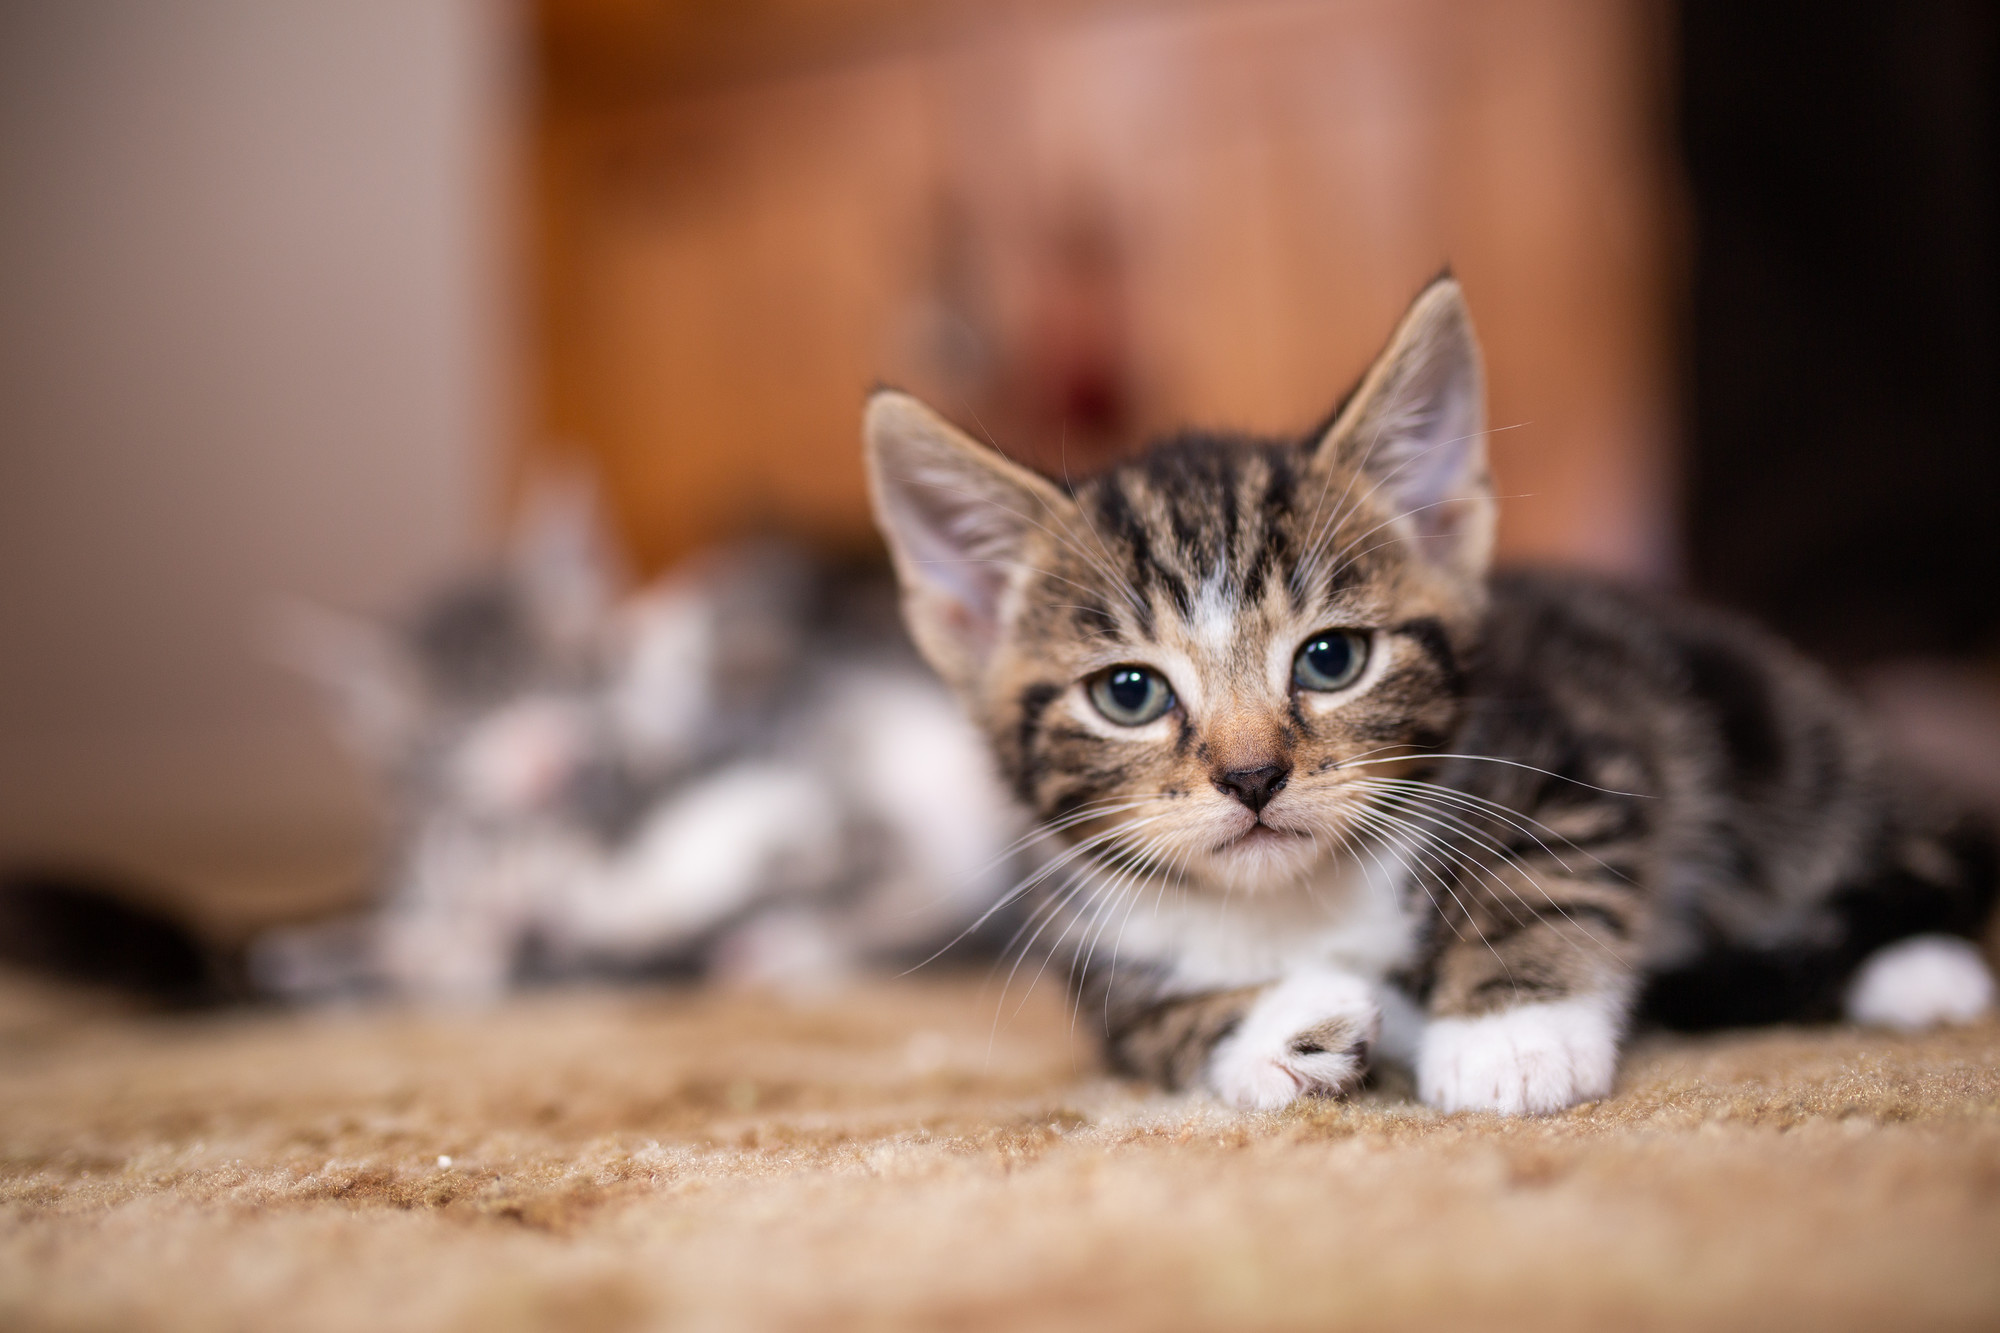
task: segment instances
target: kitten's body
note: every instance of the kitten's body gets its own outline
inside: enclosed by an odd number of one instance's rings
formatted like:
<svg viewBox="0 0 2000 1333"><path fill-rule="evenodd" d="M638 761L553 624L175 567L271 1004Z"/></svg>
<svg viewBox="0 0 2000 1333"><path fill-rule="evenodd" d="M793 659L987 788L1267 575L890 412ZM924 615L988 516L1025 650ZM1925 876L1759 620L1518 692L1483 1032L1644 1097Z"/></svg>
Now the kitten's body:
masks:
<svg viewBox="0 0 2000 1333"><path fill-rule="evenodd" d="M1102 1015L1112 1063L1173 1086L1200 1084L1243 1106L1350 1088L1377 1049L1413 1060L1424 1097L1442 1107L1546 1111L1609 1091L1619 1042L1643 1000L1684 1023L1832 1016L1842 1001L1910 1023L1962 1015L1990 998L1991 980L1970 945L1930 942L1867 958L1910 937L1977 935L1994 898L1991 843L1935 810L1888 770L1854 713L1819 674L1769 638L1732 620L1568 578L1486 576L1494 509L1484 463L1478 354L1456 285L1444 279L1421 297L1381 360L1328 428L1296 443L1185 435L1074 486L1036 477L966 439L908 398L884 393L869 408L870 455L879 513L898 560L912 632L981 725L1021 800L1073 842L1063 869L1038 881L1040 936L1072 954L1087 1013Z"/></svg>
<svg viewBox="0 0 2000 1333"><path fill-rule="evenodd" d="M1905 936L1938 931L1977 939L1993 904L1995 870L1991 837L1882 753L1860 709L1811 664L1753 625L1711 610L1574 578L1516 575L1493 580L1494 599L1469 673L1468 714L1450 749L1514 760L1520 767L1467 760L1441 760L1438 781L1536 819L1527 830L1489 819L1485 831L1521 857L1560 856L1585 875L1645 888L1636 962L1647 981L1644 1009L1678 1028L1837 1018L1847 982L1866 955Z"/></svg>

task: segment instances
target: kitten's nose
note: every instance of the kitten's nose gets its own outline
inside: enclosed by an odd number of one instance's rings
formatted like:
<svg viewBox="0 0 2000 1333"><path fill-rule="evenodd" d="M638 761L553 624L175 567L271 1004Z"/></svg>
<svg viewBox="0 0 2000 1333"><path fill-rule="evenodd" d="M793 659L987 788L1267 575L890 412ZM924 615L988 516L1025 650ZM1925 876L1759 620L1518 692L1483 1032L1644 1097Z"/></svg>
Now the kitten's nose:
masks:
<svg viewBox="0 0 2000 1333"><path fill-rule="evenodd" d="M1236 798L1254 812L1260 811L1285 784L1291 771L1289 764L1270 764L1255 768L1231 770L1214 775L1212 780L1218 789Z"/></svg>

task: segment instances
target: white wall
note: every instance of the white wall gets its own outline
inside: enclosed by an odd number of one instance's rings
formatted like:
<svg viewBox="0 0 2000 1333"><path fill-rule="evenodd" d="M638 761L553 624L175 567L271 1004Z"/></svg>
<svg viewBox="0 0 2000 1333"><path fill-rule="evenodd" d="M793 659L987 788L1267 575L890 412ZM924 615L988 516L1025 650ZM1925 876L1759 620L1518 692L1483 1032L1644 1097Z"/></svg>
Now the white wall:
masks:
<svg viewBox="0 0 2000 1333"><path fill-rule="evenodd" d="M86 855L205 887L264 888L356 869L369 826L358 786L322 733L305 691L260 656L252 629L274 597L293 592L360 609L392 605L467 555L484 530L495 455L512 430L505 172L517 101L517 14L493 0L0 0L0 855Z"/></svg>

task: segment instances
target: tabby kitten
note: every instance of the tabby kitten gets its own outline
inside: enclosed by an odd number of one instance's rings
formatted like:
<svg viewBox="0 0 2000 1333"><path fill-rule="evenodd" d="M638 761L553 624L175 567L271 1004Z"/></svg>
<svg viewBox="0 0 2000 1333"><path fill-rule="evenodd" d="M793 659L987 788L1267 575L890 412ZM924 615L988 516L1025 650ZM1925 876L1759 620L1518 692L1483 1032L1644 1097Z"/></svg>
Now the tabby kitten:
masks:
<svg viewBox="0 0 2000 1333"><path fill-rule="evenodd" d="M1691 1026L1839 1016L1906 1026L1973 1017L1992 1002L1993 980L1975 946L1996 893L1993 844L1891 771L1852 708L1813 667L1738 620L1569 577L1488 574L1496 514L1485 458L1481 358L1458 284L1445 276L1421 293L1378 360L1326 427L1297 442L1184 433L1086 481L1046 479L966 437L907 395L883 390L868 405L865 436L876 513L896 560L913 637L983 730L1015 792L1068 846L1034 882L1036 931L1069 955L1083 1013L1102 1017L1109 1060L1118 1069L1262 1109L1353 1088L1377 1052L1414 1064L1421 1097L1438 1108L1546 1113L1611 1091L1620 1041L1641 1011Z"/></svg>

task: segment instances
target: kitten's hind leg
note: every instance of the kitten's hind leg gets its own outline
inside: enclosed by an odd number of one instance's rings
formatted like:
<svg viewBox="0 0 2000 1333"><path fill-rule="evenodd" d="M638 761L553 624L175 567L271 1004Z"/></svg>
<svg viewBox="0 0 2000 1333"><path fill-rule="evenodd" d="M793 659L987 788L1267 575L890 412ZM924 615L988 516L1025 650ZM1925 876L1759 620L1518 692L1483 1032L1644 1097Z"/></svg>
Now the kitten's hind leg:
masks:
<svg viewBox="0 0 2000 1333"><path fill-rule="evenodd" d="M1914 1032L1941 1024L1970 1022L1995 1008L1995 978L1977 946L1962 937L1940 934L1911 936L1877 950L1865 960L1852 979L1844 996L1844 1010L1850 1022Z"/></svg>
<svg viewBox="0 0 2000 1333"><path fill-rule="evenodd" d="M1631 884L1535 873L1527 867L1508 867L1487 891L1473 896L1464 918L1454 923L1460 934L1439 958L1417 1065L1419 1091L1424 1101L1445 1111L1487 1110L1510 1114L1545 1114L1610 1093L1635 988L1629 958L1642 902Z"/></svg>
<svg viewBox="0 0 2000 1333"><path fill-rule="evenodd" d="M1903 844L1899 861L1875 883L1840 897L1852 939L1877 947L1866 953L1840 996L1842 1011L1850 1021L1908 1031L1974 1020L1995 1007L1997 985L1989 961L1972 938L1984 935L1991 943L1996 896L2000 896L2000 842L1986 823L1959 815L1938 828L1916 833Z"/></svg>

